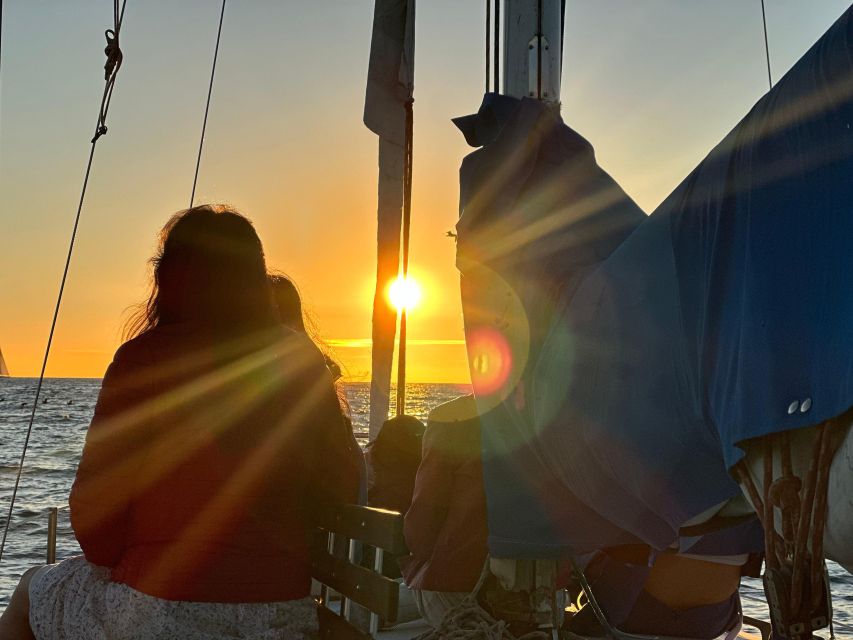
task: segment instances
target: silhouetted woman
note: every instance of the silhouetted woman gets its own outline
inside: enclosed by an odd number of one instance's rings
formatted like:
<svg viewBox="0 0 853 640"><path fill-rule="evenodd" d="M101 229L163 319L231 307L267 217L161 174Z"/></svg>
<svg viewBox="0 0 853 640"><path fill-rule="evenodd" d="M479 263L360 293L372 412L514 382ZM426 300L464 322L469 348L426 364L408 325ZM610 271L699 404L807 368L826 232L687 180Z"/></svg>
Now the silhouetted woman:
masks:
<svg viewBox="0 0 853 640"><path fill-rule="evenodd" d="M161 232L150 299L130 327L133 337L120 348L106 373L70 498L72 526L85 555L26 573L0 626L0 637L27 638L26 615L36 639L204 638L306 638L317 629L315 608L311 599L308 539L313 505L354 500L358 476L353 439L342 419L332 380L321 354L306 336L281 326L271 297L261 243L251 223L239 213L220 206L200 206L175 214Z"/></svg>
<svg viewBox="0 0 853 640"><path fill-rule="evenodd" d="M280 272L271 272L268 278L281 323L296 332L301 333L309 337L323 354L324 361L335 383L342 417L348 427L349 432L352 433L352 421L345 390L340 382L342 375L342 368L330 353L327 346L320 337L313 319L305 313L299 291L292 279ZM364 456L353 435L356 454L355 458L359 469L359 483L358 504L365 504L367 500L367 472Z"/></svg>
<svg viewBox="0 0 853 640"><path fill-rule="evenodd" d="M271 272L268 277L281 322L286 326L294 331L307 335L323 353L326 364L335 381L339 380L342 374L341 367L329 353L326 345L319 337L318 332L310 316L306 316L299 291L293 280L285 274L278 272Z"/></svg>

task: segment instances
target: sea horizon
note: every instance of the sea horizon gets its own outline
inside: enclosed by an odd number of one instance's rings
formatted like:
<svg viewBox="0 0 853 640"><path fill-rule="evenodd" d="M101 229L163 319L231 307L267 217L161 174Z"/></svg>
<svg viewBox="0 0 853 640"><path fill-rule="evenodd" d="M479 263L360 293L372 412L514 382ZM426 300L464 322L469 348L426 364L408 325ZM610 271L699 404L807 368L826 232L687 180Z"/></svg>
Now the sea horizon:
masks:
<svg viewBox="0 0 853 640"><path fill-rule="evenodd" d="M425 381L413 380L405 382L408 385L436 385L471 386L470 381L461 381L457 382L453 381ZM102 380L104 376L45 376L42 380ZM5 379L28 380L38 380L40 376L29 376L10 375L6 376L0 376L0 380ZM341 379L342 384L371 384L371 380L351 380ZM391 382L391 388L396 388L396 382Z"/></svg>

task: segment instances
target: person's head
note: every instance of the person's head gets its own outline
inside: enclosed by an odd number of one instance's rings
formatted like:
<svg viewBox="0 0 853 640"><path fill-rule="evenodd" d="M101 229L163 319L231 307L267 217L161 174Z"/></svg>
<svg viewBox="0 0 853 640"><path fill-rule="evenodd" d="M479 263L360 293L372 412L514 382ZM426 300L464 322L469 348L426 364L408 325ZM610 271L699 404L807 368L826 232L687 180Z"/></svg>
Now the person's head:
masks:
<svg viewBox="0 0 853 640"><path fill-rule="evenodd" d="M421 421L414 417L405 415L401 415L387 420L382 426L376 438L371 444L371 454L373 462L387 469L395 469L399 474L411 476L412 482L421 460L422 444L425 427Z"/></svg>
<svg viewBox="0 0 853 640"><path fill-rule="evenodd" d="M271 326L276 320L268 283L262 244L251 222L241 214L223 205L200 205L174 214L160 232L158 249L151 261L153 268L153 281L148 299L129 323L127 333L132 336L163 324L192 321L226 331L242 328Z"/></svg>
<svg viewBox="0 0 853 640"><path fill-rule="evenodd" d="M291 278L280 272L271 272L268 277L273 299L276 305L281 323L294 331L308 335L323 354L327 366L336 382L342 375L341 367L330 354L328 346L321 339L311 318L306 316L302 306L301 298L298 288Z"/></svg>
<svg viewBox="0 0 853 640"><path fill-rule="evenodd" d="M294 282L287 276L281 273L271 273L268 277L274 299L282 324L300 333L307 333L304 319L300 294Z"/></svg>

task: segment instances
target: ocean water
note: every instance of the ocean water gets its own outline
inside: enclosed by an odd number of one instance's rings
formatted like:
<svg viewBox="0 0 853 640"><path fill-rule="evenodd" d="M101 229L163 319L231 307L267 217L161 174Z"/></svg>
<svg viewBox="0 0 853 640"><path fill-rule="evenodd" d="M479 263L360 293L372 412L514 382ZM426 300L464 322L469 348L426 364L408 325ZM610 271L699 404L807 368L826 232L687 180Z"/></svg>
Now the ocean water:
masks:
<svg viewBox="0 0 853 640"><path fill-rule="evenodd" d="M26 567L44 562L47 542L47 512L52 507L60 507L56 555L60 559L79 552L68 518L67 498L100 386L99 379L48 379L44 383L4 555L0 564L0 612L4 609L19 576ZM35 390L35 380L24 378L0 378L0 526L4 525ZM830 563L837 638L853 638L853 578L837 565ZM439 404L469 391L466 385L412 384L407 387L407 408L409 413L425 421L430 409ZM357 438L366 443L368 414L368 385L363 382L345 385ZM742 590L744 610L748 615L767 620L767 609L759 580L746 580Z"/></svg>
<svg viewBox="0 0 853 640"><path fill-rule="evenodd" d="M28 447L24 469L3 557L0 561L0 612L4 609L21 573L28 567L45 561L47 540L48 509L59 507L57 546L57 559L81 552L69 524L67 498L100 388L101 379L46 379L43 386L33 431ZM29 419L37 380L25 378L0 378L0 533L5 522ZM434 406L470 391L467 385L411 384L407 388L407 411L423 421ZM345 385L357 439L363 444L367 442L369 384L364 383Z"/></svg>

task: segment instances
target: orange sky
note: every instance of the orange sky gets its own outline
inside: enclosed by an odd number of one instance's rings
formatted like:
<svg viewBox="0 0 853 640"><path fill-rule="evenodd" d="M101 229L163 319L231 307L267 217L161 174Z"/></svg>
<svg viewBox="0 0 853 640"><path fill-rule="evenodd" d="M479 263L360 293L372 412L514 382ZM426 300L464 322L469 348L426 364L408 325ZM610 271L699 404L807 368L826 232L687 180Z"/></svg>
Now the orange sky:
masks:
<svg viewBox="0 0 853 640"><path fill-rule="evenodd" d="M361 123L372 8L370 0L271 3L234 0L228 5L197 201L229 201L255 220L271 266L292 275L305 293L306 305L354 380L369 376L370 310L375 259L376 139ZM101 376L117 345L126 308L144 297L147 269L157 230L171 213L187 205L220 3L213 0L129 0L123 38L124 60L109 118L109 134L100 142L48 371L49 376ZM568 1L563 90L563 118L593 143L600 163L650 212L767 89L759 4L733 0L694 4L675 0ZM103 29L108 26L109 5L100 0L45 3L5 0L0 107L0 344L13 375L38 375L103 81ZM412 272L422 283L425 297L410 319L409 381L468 381L453 241L445 236L457 219L458 165L469 149L448 120L478 109L483 83L483 2L471 0L426 0L418 5ZM846 0L826 0L818 4L778 0L767 3L774 76L786 70L846 7Z"/></svg>

